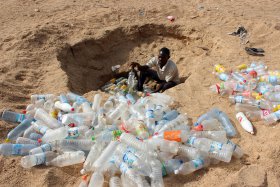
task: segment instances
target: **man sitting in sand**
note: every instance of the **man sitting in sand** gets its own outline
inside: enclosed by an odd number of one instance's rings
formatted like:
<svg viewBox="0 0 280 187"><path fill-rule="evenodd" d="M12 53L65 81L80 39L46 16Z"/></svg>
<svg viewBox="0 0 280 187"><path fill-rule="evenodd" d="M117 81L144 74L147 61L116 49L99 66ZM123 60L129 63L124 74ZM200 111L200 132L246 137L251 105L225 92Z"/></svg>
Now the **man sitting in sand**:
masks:
<svg viewBox="0 0 280 187"><path fill-rule="evenodd" d="M176 65L173 61L169 59L170 57L170 51L168 48L164 47L159 50L159 54L158 57L153 57L147 64L142 66L138 63L135 62L131 63L131 66L134 70L135 66L140 72L140 76L138 80L138 91L143 91L143 85L147 78L150 78L156 81L159 85L155 91L153 92L163 92L168 89L175 86L180 82L179 78L178 69ZM155 68L155 70L154 70L150 68Z"/></svg>

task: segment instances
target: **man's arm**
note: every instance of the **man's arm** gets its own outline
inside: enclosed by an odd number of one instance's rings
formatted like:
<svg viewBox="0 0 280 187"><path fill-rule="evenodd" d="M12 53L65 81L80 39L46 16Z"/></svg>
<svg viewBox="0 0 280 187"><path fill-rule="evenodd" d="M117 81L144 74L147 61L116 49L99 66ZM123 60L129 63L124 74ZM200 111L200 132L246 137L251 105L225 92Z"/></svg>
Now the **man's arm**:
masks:
<svg viewBox="0 0 280 187"><path fill-rule="evenodd" d="M140 65L140 64L136 62L132 62L130 66L132 66L130 67L134 69L136 66L138 70L141 71L145 71L149 69L150 67L147 65Z"/></svg>

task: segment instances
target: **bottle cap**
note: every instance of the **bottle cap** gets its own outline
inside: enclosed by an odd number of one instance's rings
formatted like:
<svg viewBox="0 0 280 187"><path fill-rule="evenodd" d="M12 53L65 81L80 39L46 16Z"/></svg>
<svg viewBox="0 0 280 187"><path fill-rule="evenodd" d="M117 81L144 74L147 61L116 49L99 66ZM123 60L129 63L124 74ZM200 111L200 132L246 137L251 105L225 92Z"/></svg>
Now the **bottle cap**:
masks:
<svg viewBox="0 0 280 187"><path fill-rule="evenodd" d="M38 139L38 141L37 139L38 143L42 143L42 139Z"/></svg>
<svg viewBox="0 0 280 187"><path fill-rule="evenodd" d="M88 175L87 177L87 175L83 175L82 178L82 180L87 180Z"/></svg>
<svg viewBox="0 0 280 187"><path fill-rule="evenodd" d="M23 110L22 113L25 114L28 112L25 110Z"/></svg>
<svg viewBox="0 0 280 187"><path fill-rule="evenodd" d="M92 136L91 139L92 141L96 140L95 136Z"/></svg>
<svg viewBox="0 0 280 187"><path fill-rule="evenodd" d="M10 142L10 139L6 138L8 139L5 139L5 142L8 143Z"/></svg>
<svg viewBox="0 0 280 187"><path fill-rule="evenodd" d="M198 125L193 128L195 131L203 131L203 125L201 124Z"/></svg>
<svg viewBox="0 0 280 187"><path fill-rule="evenodd" d="M75 108L71 108L72 113L74 110L75 112Z"/></svg>
<svg viewBox="0 0 280 187"><path fill-rule="evenodd" d="M257 76L257 72L254 70L253 70L249 72L249 75L253 77L254 78L258 77Z"/></svg>

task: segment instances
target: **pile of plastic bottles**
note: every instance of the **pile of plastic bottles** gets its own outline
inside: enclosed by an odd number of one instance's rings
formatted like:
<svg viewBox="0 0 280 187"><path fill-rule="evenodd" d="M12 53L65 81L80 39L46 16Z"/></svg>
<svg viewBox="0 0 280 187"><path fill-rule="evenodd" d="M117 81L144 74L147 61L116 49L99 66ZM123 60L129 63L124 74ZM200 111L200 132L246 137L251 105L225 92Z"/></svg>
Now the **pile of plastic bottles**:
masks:
<svg viewBox="0 0 280 187"><path fill-rule="evenodd" d="M212 91L221 95L229 95L229 99L231 103L235 104L235 108L236 112L241 112L245 114L247 118L251 121L258 121L263 120L268 125L275 124L280 118L280 71L268 71L267 67L264 63L260 62L253 62L248 66L244 64L238 66L236 71L226 71L224 67L219 64L215 65L215 70L214 74L218 76L223 82L212 86L210 88Z"/></svg>
<svg viewBox="0 0 280 187"><path fill-rule="evenodd" d="M225 113L217 109L213 109L200 117L192 130L186 114L181 114L176 110L169 109L173 101L170 96L158 93L136 99L124 96L121 92L110 97L102 104L102 98L100 94L94 95L92 103L82 96L70 92L56 96L52 94L31 96L31 104L26 107L25 113L18 113L7 110L2 111L1 119L13 123L20 123L7 134L7 143L0 144L0 155L22 155L21 164L25 169L41 164L60 167L83 163L83 168L81 172L84 176L80 186L102 186L104 182L104 176L109 178L109 186L164 186L163 177L169 174L179 174L186 175L198 170L220 162L230 162L232 155L237 158L242 157L243 153L239 146L228 140L227 136L231 137L235 135L235 130ZM91 178L86 177L92 172Z"/></svg>

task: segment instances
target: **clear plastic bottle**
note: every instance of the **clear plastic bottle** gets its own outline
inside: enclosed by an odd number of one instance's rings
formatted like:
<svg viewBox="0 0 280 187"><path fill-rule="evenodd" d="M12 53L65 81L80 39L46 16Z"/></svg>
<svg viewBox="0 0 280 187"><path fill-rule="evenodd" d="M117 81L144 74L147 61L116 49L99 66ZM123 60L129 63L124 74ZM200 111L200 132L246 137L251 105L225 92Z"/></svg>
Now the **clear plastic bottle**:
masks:
<svg viewBox="0 0 280 187"><path fill-rule="evenodd" d="M29 151L34 148L38 146L31 144L0 144L0 154L6 156L15 155L19 155L23 156L28 155Z"/></svg>
<svg viewBox="0 0 280 187"><path fill-rule="evenodd" d="M45 163L50 161L54 159L54 158L58 156L58 154L54 152L50 151L46 152L45 152L37 154L25 156L21 158L21 163L22 167L26 168L30 168L37 165L45 164Z"/></svg>
<svg viewBox="0 0 280 187"><path fill-rule="evenodd" d="M102 98L103 97L99 94L95 94L93 100L92 108L94 112L100 111L99 110L100 106Z"/></svg>
<svg viewBox="0 0 280 187"><path fill-rule="evenodd" d="M122 133L122 131L120 130L116 130L112 131L108 130L104 130L106 131L103 131L95 136L92 136L92 140L97 140L99 141L108 143L112 141L117 139Z"/></svg>
<svg viewBox="0 0 280 187"><path fill-rule="evenodd" d="M200 124L194 128L197 131L210 131L221 130L223 129L221 124L217 119L213 118L211 119L205 120L200 123L202 124Z"/></svg>
<svg viewBox="0 0 280 187"><path fill-rule="evenodd" d="M114 121L120 117L125 110L127 106L126 104L122 103L120 105L115 108L115 110L114 110L108 115L108 119L111 119L109 120Z"/></svg>
<svg viewBox="0 0 280 187"><path fill-rule="evenodd" d="M173 128L182 124L188 124L188 117L186 115L182 114L181 113L178 117L173 120L166 123L158 132L159 133L169 130Z"/></svg>
<svg viewBox="0 0 280 187"><path fill-rule="evenodd" d="M36 111L34 118L37 120L41 120L42 121L49 127L53 129L60 127L61 127L61 126L56 119L53 118L49 116L49 115L44 109L38 108Z"/></svg>
<svg viewBox="0 0 280 187"><path fill-rule="evenodd" d="M245 82L246 84L246 81L244 77L238 72L232 72L231 75L232 78L240 83L244 84Z"/></svg>
<svg viewBox="0 0 280 187"><path fill-rule="evenodd" d="M103 172L97 171L93 173L90 180L88 187L103 187L104 179L104 175L101 173Z"/></svg>
<svg viewBox="0 0 280 187"><path fill-rule="evenodd" d="M75 152L65 152L61 155L58 156L49 162L46 162L47 167L48 166L52 166L63 167L72 165L84 162L85 160L85 153L82 151L77 151Z"/></svg>
<svg viewBox="0 0 280 187"><path fill-rule="evenodd" d="M227 136L226 131L222 130L220 131L192 131L191 130L190 135L193 136L200 138L206 138L211 139L215 141L223 142L223 141L227 140Z"/></svg>
<svg viewBox="0 0 280 187"><path fill-rule="evenodd" d="M38 146L42 145L37 141L33 140L32 140L28 138L20 137L18 137L16 141L16 144L32 144Z"/></svg>
<svg viewBox="0 0 280 187"><path fill-rule="evenodd" d="M260 111L260 110L257 106L253 106L248 104L236 103L235 107L235 111L237 112L241 112L256 111Z"/></svg>
<svg viewBox="0 0 280 187"><path fill-rule="evenodd" d="M90 105L90 103L86 102L85 102L81 104L82 110L84 113L89 113L93 112L93 110Z"/></svg>
<svg viewBox="0 0 280 187"><path fill-rule="evenodd" d="M152 173L150 177L151 177L151 186L154 187L163 187L164 185L164 184L162 176L162 163L158 160L154 159L150 161L152 168Z"/></svg>
<svg viewBox="0 0 280 187"><path fill-rule="evenodd" d="M56 96L52 94L46 94L42 95L31 95L31 102L34 103L38 100L42 99L46 101L48 100L52 100L56 99Z"/></svg>
<svg viewBox="0 0 280 187"><path fill-rule="evenodd" d="M179 145L178 154L179 155L186 157L190 160L196 159L197 158L201 156L199 155L201 155L199 150L197 148L191 147L184 145L180 144L182 145Z"/></svg>
<svg viewBox="0 0 280 187"><path fill-rule="evenodd" d="M225 143L232 146L233 148L233 156L236 158L240 159L244 154L241 148L233 142L232 141L228 139L229 140L225 141Z"/></svg>
<svg viewBox="0 0 280 187"><path fill-rule="evenodd" d="M52 149L55 150L63 150L65 148L70 148L76 150L89 151L94 144L95 143L91 140L87 139L63 139L59 140L51 141L50 144L52 145Z"/></svg>
<svg viewBox="0 0 280 187"><path fill-rule="evenodd" d="M259 121L263 120L265 116L269 115L271 112L270 110L257 110L255 111L249 111L245 112L246 117L251 121Z"/></svg>
<svg viewBox="0 0 280 187"><path fill-rule="evenodd" d="M236 131L234 127L230 121L228 117L224 112L220 111L219 112L218 119L221 123L223 125L224 129L226 132L228 136L232 137L236 135Z"/></svg>
<svg viewBox="0 0 280 187"><path fill-rule="evenodd" d="M1 117L2 119L3 120L9 122L16 123L20 123L25 119L26 119L27 116L24 114L19 113L10 111L8 110L4 110Z"/></svg>
<svg viewBox="0 0 280 187"><path fill-rule="evenodd" d="M175 171L179 169L179 168L183 163L183 161L179 159L172 159L165 161L163 164L163 176L170 175L168 174L173 174Z"/></svg>
<svg viewBox="0 0 280 187"><path fill-rule="evenodd" d="M112 96L107 99L107 100L104 104L103 108L104 108L106 112L109 112L112 108L113 110L113 108L115 105L115 100L114 96Z"/></svg>
<svg viewBox="0 0 280 187"><path fill-rule="evenodd" d="M84 161L83 167L83 171L81 172L87 172L92 170L92 166L93 164L102 152L104 149L106 145L106 144L102 142L98 142L96 143L92 146L88 155L85 162Z"/></svg>
<svg viewBox="0 0 280 187"><path fill-rule="evenodd" d="M109 187L122 187L121 180L118 176L113 176L115 177L111 177L109 181Z"/></svg>
<svg viewBox="0 0 280 187"><path fill-rule="evenodd" d="M209 157L226 162L230 162L233 152L233 147L230 145L221 143L221 142L214 141L206 138L202 138L190 137L187 143L192 146L199 149L204 152L208 154Z"/></svg>
<svg viewBox="0 0 280 187"><path fill-rule="evenodd" d="M146 118L146 122L148 129L149 129L153 130L155 126L155 120L154 109L154 105L152 104L146 104L146 109L145 114Z"/></svg>
<svg viewBox="0 0 280 187"><path fill-rule="evenodd" d="M179 142L183 142L187 141L190 135L190 132L185 130L172 130L168 131L164 131L163 133L157 134L153 137L156 138L161 138L166 140Z"/></svg>
<svg viewBox="0 0 280 187"><path fill-rule="evenodd" d="M31 126L26 129L23 134L23 137L28 138L29 137L31 133L35 132L33 128L32 122L31 121Z"/></svg>
<svg viewBox="0 0 280 187"><path fill-rule="evenodd" d="M195 171L206 167L210 165L210 160L207 158L199 157L201 158L197 158L188 162L182 164L179 169L174 172L175 174L179 174L186 175L191 173Z"/></svg>
<svg viewBox="0 0 280 187"><path fill-rule="evenodd" d="M265 98L270 101L275 102L280 102L280 92L266 92L264 95Z"/></svg>
<svg viewBox="0 0 280 187"><path fill-rule="evenodd" d="M127 95L126 93L126 97L127 99L131 104L135 104L136 102L136 100L132 94L128 93Z"/></svg>
<svg viewBox="0 0 280 187"><path fill-rule="evenodd" d="M30 127L31 125L31 121L33 120L29 119L26 119L21 122L21 123L8 133L7 138L8 141L13 140L15 140L24 133L24 131Z"/></svg>
<svg viewBox="0 0 280 187"><path fill-rule="evenodd" d="M264 119L266 125L270 125L275 124L279 119L280 121L280 110L279 110L275 112L265 116Z"/></svg>
<svg viewBox="0 0 280 187"><path fill-rule="evenodd" d="M89 183L88 179L88 175L83 175L82 177L82 181L80 182L79 187L88 187L88 183Z"/></svg>
<svg viewBox="0 0 280 187"><path fill-rule="evenodd" d="M38 147L36 147L30 150L29 153L31 155L42 153L49 151L52 151L52 147L51 144L44 144Z"/></svg>
<svg viewBox="0 0 280 187"><path fill-rule="evenodd" d="M68 135L68 127L62 127L55 129L51 131L49 131L45 134L44 135L42 138L42 141L46 143L47 142L55 141L56 140L60 140L66 138Z"/></svg>
<svg viewBox="0 0 280 187"><path fill-rule="evenodd" d="M115 141L111 141L108 146L104 149L98 158L93 164L93 168L96 170L100 169L102 168L104 163L112 156L116 148L119 143L120 142Z"/></svg>
<svg viewBox="0 0 280 187"><path fill-rule="evenodd" d="M33 130L34 130L39 133L43 135L44 135L48 132L54 131L53 130L46 126L44 124L42 121L34 121L36 122L31 122L32 126L33 126Z"/></svg>
<svg viewBox="0 0 280 187"><path fill-rule="evenodd" d="M82 104L83 102L87 102L89 101L85 98L79 95L75 94L71 92L70 92L66 94L67 98L73 102L78 102L76 103Z"/></svg>

